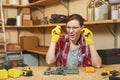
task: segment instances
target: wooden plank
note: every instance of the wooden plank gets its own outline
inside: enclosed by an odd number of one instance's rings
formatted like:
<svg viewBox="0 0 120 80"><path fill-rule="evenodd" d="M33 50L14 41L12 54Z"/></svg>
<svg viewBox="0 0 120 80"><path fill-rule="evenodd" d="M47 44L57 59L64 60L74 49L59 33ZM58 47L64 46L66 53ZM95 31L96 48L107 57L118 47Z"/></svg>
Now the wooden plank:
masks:
<svg viewBox="0 0 120 80"><path fill-rule="evenodd" d="M5 50L2 50L1 48L0 53L1 54L5 53Z"/></svg>
<svg viewBox="0 0 120 80"><path fill-rule="evenodd" d="M16 28L14 29L19 28L19 29L22 28L20 29L24 28L22 29L28 28L26 29L31 28L45 28L54 27L58 25L63 26L67 25L64 23L57 23L59 24L56 23L54 24L47 24L41 25L27 26L18 26L20 27L16 26L6 26L5 25L6 29L12 29ZM114 23L120 24L120 20L118 19L114 20L104 20L90 21L84 21L86 22L83 24L88 25L103 24L116 24Z"/></svg>
<svg viewBox="0 0 120 80"><path fill-rule="evenodd" d="M116 23L120 23L120 20L118 19L114 19L116 20L102 20L90 21L85 21L84 25L85 23L85 25L98 24L111 24Z"/></svg>
<svg viewBox="0 0 120 80"><path fill-rule="evenodd" d="M11 57L13 58L8 58L8 60L13 61L22 61L24 59L20 57Z"/></svg>
<svg viewBox="0 0 120 80"><path fill-rule="evenodd" d="M29 4L29 6L37 5L42 6L46 6L58 3L60 3L60 0L40 0L38 1L37 1L33 3Z"/></svg>
<svg viewBox="0 0 120 80"><path fill-rule="evenodd" d="M34 53L42 55L46 55L49 47L38 47L31 49L25 51L27 51L33 53Z"/></svg>
<svg viewBox="0 0 120 80"><path fill-rule="evenodd" d="M58 3L60 3L60 0L38 0L38 1L31 3L30 3L27 5L17 5L9 4L5 4L2 6L7 7L14 7L12 8L19 7L27 7L40 6L46 6Z"/></svg>
<svg viewBox="0 0 120 80"><path fill-rule="evenodd" d="M31 28L45 28L54 27L58 25L63 26L65 26L65 23L61 23L57 24L48 24L40 25L28 26L5 26L6 29L16 29L17 28L21 29L24 28L22 29L28 28L26 29Z"/></svg>

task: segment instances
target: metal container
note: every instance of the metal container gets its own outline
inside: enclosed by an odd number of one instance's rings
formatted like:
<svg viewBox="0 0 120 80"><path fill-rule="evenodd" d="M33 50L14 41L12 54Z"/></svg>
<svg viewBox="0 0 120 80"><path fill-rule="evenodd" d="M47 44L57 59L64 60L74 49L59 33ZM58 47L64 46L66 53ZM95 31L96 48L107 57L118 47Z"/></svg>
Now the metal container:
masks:
<svg viewBox="0 0 120 80"><path fill-rule="evenodd" d="M88 21L95 20L104 20L109 19L109 5L106 1L100 0L91 0L88 5L87 10L87 19Z"/></svg>
<svg viewBox="0 0 120 80"><path fill-rule="evenodd" d="M105 4L105 1L99 0L95 0L94 5L94 20L107 20L109 17L109 6L106 2Z"/></svg>

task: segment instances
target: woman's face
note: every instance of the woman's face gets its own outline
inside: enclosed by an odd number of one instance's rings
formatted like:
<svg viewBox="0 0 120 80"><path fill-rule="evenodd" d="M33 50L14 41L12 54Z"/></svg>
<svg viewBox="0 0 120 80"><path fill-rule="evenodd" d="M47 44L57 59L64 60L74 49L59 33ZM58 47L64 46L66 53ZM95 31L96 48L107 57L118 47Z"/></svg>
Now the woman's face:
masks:
<svg viewBox="0 0 120 80"><path fill-rule="evenodd" d="M69 39L72 41L76 42L79 38L81 31L83 28L83 26L80 26L79 22L76 20L72 20L68 22L66 26L67 26L66 30L67 29L68 36L69 34Z"/></svg>

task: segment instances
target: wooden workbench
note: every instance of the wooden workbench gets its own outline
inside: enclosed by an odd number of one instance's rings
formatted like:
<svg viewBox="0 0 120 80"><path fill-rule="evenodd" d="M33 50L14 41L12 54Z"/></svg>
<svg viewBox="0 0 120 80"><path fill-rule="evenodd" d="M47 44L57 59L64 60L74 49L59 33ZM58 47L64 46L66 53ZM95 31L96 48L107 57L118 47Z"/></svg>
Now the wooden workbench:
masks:
<svg viewBox="0 0 120 80"><path fill-rule="evenodd" d="M14 78L16 79L10 78L6 80L109 80L109 78L108 77L104 78L103 77L102 75L101 77L101 73L105 70L115 70L120 71L120 64L118 65L111 65L103 66L103 68L96 69L96 72L94 73L89 73L85 72L85 68L80 67L79 70L80 74L79 72L79 75L73 74L67 74L66 76L62 75L44 75L44 71L49 67L45 67L41 66L43 67L39 66L39 67L36 66L32 67L34 66L29 67L31 68L33 72L33 76L29 77L26 77L22 76L19 78ZM56 67L51 67L54 68ZM21 69L23 68L18 68Z"/></svg>

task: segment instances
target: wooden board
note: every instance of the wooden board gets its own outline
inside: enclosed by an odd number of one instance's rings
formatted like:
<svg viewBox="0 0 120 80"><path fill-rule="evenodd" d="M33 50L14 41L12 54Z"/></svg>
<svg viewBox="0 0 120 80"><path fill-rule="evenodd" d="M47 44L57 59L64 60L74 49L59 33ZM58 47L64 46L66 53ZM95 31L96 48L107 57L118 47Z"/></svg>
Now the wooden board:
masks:
<svg viewBox="0 0 120 80"><path fill-rule="evenodd" d="M27 50L26 51L38 54L42 55L46 55L48 50L48 47L37 47L35 48L34 48Z"/></svg>

